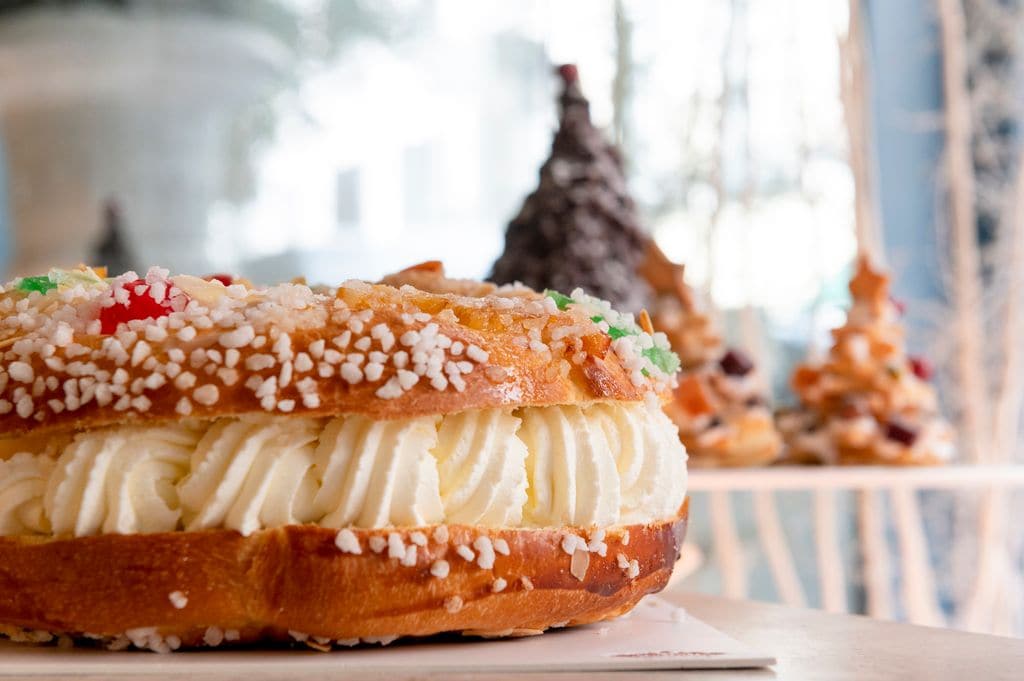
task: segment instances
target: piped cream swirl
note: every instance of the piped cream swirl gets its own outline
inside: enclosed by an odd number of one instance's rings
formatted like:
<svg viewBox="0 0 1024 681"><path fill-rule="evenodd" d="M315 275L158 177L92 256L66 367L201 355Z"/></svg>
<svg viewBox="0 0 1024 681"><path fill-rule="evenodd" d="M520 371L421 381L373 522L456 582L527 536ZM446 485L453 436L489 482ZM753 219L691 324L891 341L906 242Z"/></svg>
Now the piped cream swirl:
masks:
<svg viewBox="0 0 1024 681"><path fill-rule="evenodd" d="M677 512L685 496L687 481L686 454L681 450L677 427L655 401L624 407L601 404L594 405L587 410L588 418L599 423L603 430L609 450L614 453L619 478L620 500L620 522L624 524L643 522L652 518L670 517Z"/></svg>
<svg viewBox="0 0 1024 681"><path fill-rule="evenodd" d="M103 533L120 534L169 531L177 528L180 512L175 485L188 471L189 457L199 441L200 431L186 425L108 428L79 434L61 454L49 479L44 499L44 509L54 534L79 536Z"/></svg>
<svg viewBox="0 0 1024 681"><path fill-rule="evenodd" d="M437 441L436 418L428 417L396 421L375 421L356 415L334 418L324 430L316 453L317 472L322 484L315 501L321 525L329 527L382 527L390 525L427 525L443 519L436 462L429 454Z"/></svg>
<svg viewBox="0 0 1024 681"><path fill-rule="evenodd" d="M526 469L527 447L517 435L521 420L505 410L494 409L466 412L445 417L440 426L437 445L433 453L438 462L441 495L446 519L450 522L494 526L515 526L520 525L527 496L527 480Z"/></svg>
<svg viewBox="0 0 1024 681"><path fill-rule="evenodd" d="M260 418L256 419L223 419L216 421L198 444L191 458L191 472L178 488L188 530L227 527L247 535L260 528L304 523L313 520L312 503L318 485L313 474L313 457L319 432L317 420L302 418Z"/></svg>
<svg viewBox="0 0 1024 681"><path fill-rule="evenodd" d="M619 478L614 454L610 448L601 424L587 417L583 408L576 405L525 410L520 434L528 450L526 468L529 480L529 496L523 515L529 524L541 526L575 526L610 525L618 521L621 495Z"/></svg>
<svg viewBox="0 0 1024 681"><path fill-rule="evenodd" d="M53 468L54 461L49 456L36 456L22 451L6 461L0 461L0 535L41 534L49 532L50 526L42 505L48 479Z"/></svg>

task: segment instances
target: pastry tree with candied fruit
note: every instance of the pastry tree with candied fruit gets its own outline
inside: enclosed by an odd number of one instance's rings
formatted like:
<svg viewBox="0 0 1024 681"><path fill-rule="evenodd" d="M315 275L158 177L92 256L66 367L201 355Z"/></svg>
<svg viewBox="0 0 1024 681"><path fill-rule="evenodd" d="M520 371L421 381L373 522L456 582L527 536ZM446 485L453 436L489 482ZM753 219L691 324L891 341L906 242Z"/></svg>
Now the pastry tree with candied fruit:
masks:
<svg viewBox="0 0 1024 681"><path fill-rule="evenodd" d="M790 381L800 403L797 409L780 414L778 422L786 440L788 460L805 463L914 465L943 463L953 455L953 431L939 414L935 391L929 380L933 369L926 359L906 355L900 305L889 297L890 278L874 267L866 256L861 256L849 288L853 299L845 325L832 331L834 342L824 362L799 364Z"/></svg>

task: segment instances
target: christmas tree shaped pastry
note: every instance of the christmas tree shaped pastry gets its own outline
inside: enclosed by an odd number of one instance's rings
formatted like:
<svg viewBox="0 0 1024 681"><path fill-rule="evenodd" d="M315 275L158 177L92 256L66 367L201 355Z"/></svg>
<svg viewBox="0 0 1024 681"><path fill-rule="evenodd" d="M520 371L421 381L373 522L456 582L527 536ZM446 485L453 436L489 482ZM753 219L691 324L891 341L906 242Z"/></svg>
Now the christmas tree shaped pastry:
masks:
<svg viewBox="0 0 1024 681"><path fill-rule="evenodd" d="M557 70L562 82L559 127L553 141L550 156L540 169L538 187L526 199L519 213L508 225L504 252L494 264L490 279L499 284L522 283L538 291L550 289L567 293L579 287L591 295L610 301L617 309L636 313L648 304L650 291L636 272L643 259L646 238L640 226L634 204L628 193L620 155L591 122L588 102L582 94L575 65L563 65Z"/></svg>
<svg viewBox="0 0 1024 681"><path fill-rule="evenodd" d="M787 460L808 463L917 465L942 463L952 457L954 433L938 413L935 391L929 383L931 368L927 361L906 355L899 305L889 297L889 277L872 267L867 257L861 256L857 263L857 270L849 286L853 301L845 325L832 331L834 342L824 362L799 365L793 373L791 385L800 403L799 409L781 414L778 422L787 442Z"/></svg>
<svg viewBox="0 0 1024 681"><path fill-rule="evenodd" d="M761 465L773 462L779 454L781 441L761 390L761 384L754 363L742 351L725 347L710 315L700 307L692 290L683 279L683 266L670 262L652 240L641 272L656 293L654 327L666 334L673 349L681 359L681 371L674 401L666 406L666 411L679 427L680 435L690 456L691 465L712 467Z"/></svg>

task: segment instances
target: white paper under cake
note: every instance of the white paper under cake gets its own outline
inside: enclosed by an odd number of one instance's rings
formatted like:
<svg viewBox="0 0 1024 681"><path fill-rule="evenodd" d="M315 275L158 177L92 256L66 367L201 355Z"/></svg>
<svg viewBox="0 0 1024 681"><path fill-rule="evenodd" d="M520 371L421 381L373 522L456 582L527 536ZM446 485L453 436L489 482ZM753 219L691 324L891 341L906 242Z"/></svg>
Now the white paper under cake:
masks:
<svg viewBox="0 0 1024 681"><path fill-rule="evenodd" d="M351 673L365 671L421 672L454 671L571 671L631 669L690 669L764 667L775 663L774 658L751 649L659 598L648 598L627 617L598 625L554 631L535 637L486 641L442 641L347 649L326 653L301 650L208 650L160 655L148 652L112 652L81 648L69 649L0 643L0 677L32 675L119 675L204 673L213 675L222 672L236 679L247 673L291 675L302 679L311 674Z"/></svg>

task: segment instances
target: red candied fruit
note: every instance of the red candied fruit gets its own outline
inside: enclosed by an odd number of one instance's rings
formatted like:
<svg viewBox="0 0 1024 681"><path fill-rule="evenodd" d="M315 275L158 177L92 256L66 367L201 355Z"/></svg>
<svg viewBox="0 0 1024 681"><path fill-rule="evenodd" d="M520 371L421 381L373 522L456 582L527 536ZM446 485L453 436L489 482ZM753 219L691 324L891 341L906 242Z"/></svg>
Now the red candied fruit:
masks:
<svg viewBox="0 0 1024 681"><path fill-rule="evenodd" d="M129 295L126 303L115 302L112 306L101 308L99 316L101 323L101 333L109 335L115 333L119 324L136 320L153 319L168 315L172 310L170 299L165 298L161 301L155 300L150 294L150 286L144 279L138 279L123 285Z"/></svg>
<svg viewBox="0 0 1024 681"><path fill-rule="evenodd" d="M910 357L909 359L910 367L915 375L922 380L929 381L934 373L934 369L931 363L924 357Z"/></svg>
<svg viewBox="0 0 1024 681"><path fill-rule="evenodd" d="M911 447L917 439L918 433L916 429L898 420L893 419L886 424L885 435L888 439L904 445L904 446Z"/></svg>
<svg viewBox="0 0 1024 681"><path fill-rule="evenodd" d="M720 366L725 374L731 376L744 376L754 369L754 363L743 353L735 349L729 349L719 362Z"/></svg>
<svg viewBox="0 0 1024 681"><path fill-rule="evenodd" d="M231 286L234 282L234 276L229 274L219 273L211 274L203 278L209 281L217 281L221 283L225 286Z"/></svg>

